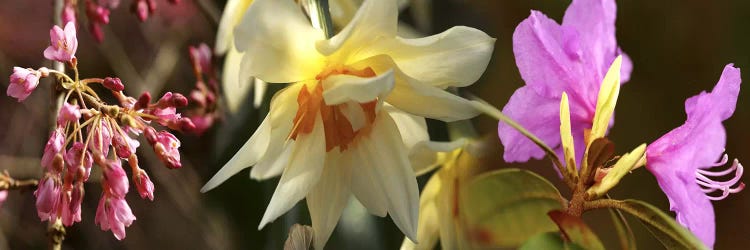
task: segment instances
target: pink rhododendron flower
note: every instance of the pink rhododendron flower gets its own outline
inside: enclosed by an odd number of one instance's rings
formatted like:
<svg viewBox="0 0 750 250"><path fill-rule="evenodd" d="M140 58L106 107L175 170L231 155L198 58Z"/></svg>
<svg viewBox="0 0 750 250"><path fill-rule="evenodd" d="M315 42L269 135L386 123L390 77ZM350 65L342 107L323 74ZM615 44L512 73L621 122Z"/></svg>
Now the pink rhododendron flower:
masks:
<svg viewBox="0 0 750 250"><path fill-rule="evenodd" d="M685 123L648 145L646 152L647 160L647 169L654 174L660 186L669 199L670 209L676 213L678 222L688 228L707 246L712 247L715 240L715 221L713 208L710 201L723 199L731 193L739 192L745 187L740 181L743 171L742 166L736 159L729 169L718 171L710 169L726 164L728 160L727 154L722 157L726 142L726 131L721 123L734 113L741 82L740 69L729 64L724 69L720 79L712 91L708 93L704 92L685 100L685 109L687 116ZM721 177L735 175L722 182L710 179ZM722 193L717 196L709 196L717 192Z"/></svg>
<svg viewBox="0 0 750 250"><path fill-rule="evenodd" d="M7 89L6 95L16 98L20 102L24 101L36 88L38 86L41 73L38 71L31 69L22 68L18 67L14 67L14 71L10 77L10 83Z"/></svg>
<svg viewBox="0 0 750 250"><path fill-rule="evenodd" d="M566 92L570 99L571 124L575 145L576 159L579 164L584 151L584 129L591 128L601 82L610 65L618 55L622 54L615 38L616 5L614 0L574 0L567 9L561 25L538 11L532 11L530 16L518 25L513 35L513 47L517 66L527 86L517 89L502 111L507 115L518 122L546 143L561 153L559 127L560 123L559 110L562 92ZM545 153L531 141L509 126L501 122L498 128L499 137L505 148L504 159L509 162L523 162L533 158L541 159ZM623 55L621 82L627 82L633 65L628 57Z"/></svg>
<svg viewBox="0 0 750 250"><path fill-rule="evenodd" d="M50 37L51 45L43 52L46 59L64 62L69 62L74 58L78 45L78 41L77 41L75 24L69 21L65 26L64 30L58 26L54 26L50 31Z"/></svg>

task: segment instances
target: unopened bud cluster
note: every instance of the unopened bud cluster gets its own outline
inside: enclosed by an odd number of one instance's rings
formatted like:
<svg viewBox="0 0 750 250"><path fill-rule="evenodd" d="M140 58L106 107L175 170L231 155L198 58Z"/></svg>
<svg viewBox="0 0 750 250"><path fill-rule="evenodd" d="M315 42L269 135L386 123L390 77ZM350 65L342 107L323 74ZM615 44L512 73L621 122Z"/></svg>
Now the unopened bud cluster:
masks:
<svg viewBox="0 0 750 250"><path fill-rule="evenodd" d="M77 15L80 10L81 5L88 20L88 27L93 36L98 42L102 42L104 38L104 34L102 28L103 25L109 24L109 16L111 11L119 7L121 0L65 0L61 15L63 23L72 23L77 26ZM144 21L157 10L157 5L155 0L132 0L131 6L131 10L138 18L142 22ZM179 0L169 0L169 4L176 4L180 2Z"/></svg>
<svg viewBox="0 0 750 250"><path fill-rule="evenodd" d="M195 108L190 110L188 115L195 125L195 133L199 135L203 134L206 130L212 126L216 120L220 118L217 103L217 98L219 95L219 90L217 76L212 63L212 50L205 44L203 43L196 47L190 45L189 49L190 59L193 67L193 71L196 78L196 83L195 88L191 91L190 96L192 103L197 104Z"/></svg>
<svg viewBox="0 0 750 250"><path fill-rule="evenodd" d="M68 22L64 30L56 26L51 31L51 45L43 53L47 59L62 62L75 73L72 77L63 72L45 68L31 69L15 67L7 91L8 95L23 101L35 90L41 78L55 75L65 95L64 100L57 115L56 125L46 144L41 161L44 173L35 192L37 212L42 221L60 219L65 227L81 221L81 205L84 195L84 182L88 181L93 167L98 166L102 171L101 186L103 190L94 221L104 230L111 230L117 239L125 238L125 229L136 219L125 199L130 186L126 169L122 167L125 160L129 167L130 176L141 198L153 200L154 185L145 170L139 167L136 152L140 145L136 137L144 135L154 152L169 169L181 168L179 148L181 142L170 132L158 129L155 125L181 131L194 131L195 127L189 118L183 118L176 108L187 106L188 100L184 95L167 92L153 103L150 93L144 93L137 99L123 94L124 85L120 79L112 77L79 79L76 56L77 42L74 24ZM99 96L103 93L111 93L119 103L109 105Z"/></svg>

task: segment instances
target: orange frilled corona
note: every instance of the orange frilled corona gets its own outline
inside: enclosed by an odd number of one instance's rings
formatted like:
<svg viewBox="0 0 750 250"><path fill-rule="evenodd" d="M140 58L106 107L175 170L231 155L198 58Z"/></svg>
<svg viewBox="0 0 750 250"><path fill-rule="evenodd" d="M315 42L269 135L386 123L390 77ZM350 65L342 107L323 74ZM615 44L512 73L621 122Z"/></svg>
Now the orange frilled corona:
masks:
<svg viewBox="0 0 750 250"><path fill-rule="evenodd" d="M300 133L305 134L312 132L315 125L315 117L318 111L320 111L325 133L326 151L330 151L337 147L342 151L346 150L348 146L355 138L360 131L367 129L374 122L376 114L377 99L364 103L358 103L365 115L365 119L366 124L362 127L355 130L351 122L342 109L354 107L347 104L341 104L330 106L326 104L323 95L323 86L322 81L328 77L334 75L350 75L367 78L376 76L375 72L369 67L359 70L352 69L344 67L332 67L322 72L315 77L317 81L311 92L307 84L302 87L297 98L298 110L293 121L294 125L289 137L295 140Z"/></svg>

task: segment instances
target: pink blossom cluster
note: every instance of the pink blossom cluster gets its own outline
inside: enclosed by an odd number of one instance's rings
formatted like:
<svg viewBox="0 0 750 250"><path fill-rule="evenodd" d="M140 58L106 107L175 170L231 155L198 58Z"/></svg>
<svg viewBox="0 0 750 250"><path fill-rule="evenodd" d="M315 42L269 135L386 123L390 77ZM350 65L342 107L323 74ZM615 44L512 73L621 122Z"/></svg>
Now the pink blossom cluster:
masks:
<svg viewBox="0 0 750 250"><path fill-rule="evenodd" d="M191 91L190 96L191 102L197 104L195 108L190 110L189 116L195 125L194 134L201 135L209 128L213 125L216 120L221 117L217 111L217 99L219 91L217 76L212 61L212 51L205 43L201 43L198 47L190 46L189 49L190 59L193 67L193 71L196 78L196 83L195 88Z"/></svg>
<svg viewBox="0 0 750 250"><path fill-rule="evenodd" d="M157 129L157 125L180 131L194 131L195 127L190 119L181 116L177 108L188 106L188 100L184 95L168 92L152 104L150 93L144 93L137 99L123 94L124 85L120 79L114 77L78 79L77 61L75 54L77 42L74 24L68 22L64 30L56 26L50 31L51 45L43 52L47 59L65 62L69 69L76 73L73 79L64 72L42 68L38 70L15 67L11 76L7 94L22 101L30 95L39 83L40 78L56 73L62 79L60 85L66 94L57 116L56 126L47 141L41 161L44 173L35 192L37 213L42 221L61 220L63 225L68 226L81 221L81 205L84 195L84 183L89 180L93 166L99 166L103 174L101 180L102 194L96 214L95 222L104 230L111 230L117 239L125 239L125 229L136 219L125 199L129 189L128 175L122 164L125 160L130 168L130 178L141 198L154 200L154 185L146 171L139 167L136 151L140 145L137 136L143 135L152 147L153 151L169 169L181 168L179 148L181 143L172 133ZM111 94L120 102L116 104L107 104L94 89Z"/></svg>
<svg viewBox="0 0 750 250"><path fill-rule="evenodd" d="M85 14L88 20L88 28L94 37L98 42L102 42L104 38L104 34L102 28L103 25L109 24L109 16L111 11L120 6L120 0L85 0L83 6ZM131 6L131 10L138 18L142 22L144 21L157 10L157 5L156 0L133 0ZM71 22L77 26L77 14L79 11L79 0L65 0L62 12L62 17L63 23ZM168 2L172 4L177 4L181 0L169 0Z"/></svg>

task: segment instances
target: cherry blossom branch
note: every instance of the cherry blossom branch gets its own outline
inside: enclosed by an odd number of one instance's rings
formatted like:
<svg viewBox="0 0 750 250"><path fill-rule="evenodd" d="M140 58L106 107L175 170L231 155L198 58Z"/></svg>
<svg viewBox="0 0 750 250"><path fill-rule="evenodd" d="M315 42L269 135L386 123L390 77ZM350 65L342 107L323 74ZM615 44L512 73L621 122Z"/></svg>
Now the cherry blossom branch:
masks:
<svg viewBox="0 0 750 250"><path fill-rule="evenodd" d="M62 243L64 240L66 232L65 228L62 223L61 219L57 219L49 224L47 232L49 238L50 244L50 249L55 250L62 250Z"/></svg>
<svg viewBox="0 0 750 250"><path fill-rule="evenodd" d="M38 180L35 179L17 180L13 178L9 175L7 171L2 172L4 173L0 173L0 190L14 190L29 189L33 189L38 185Z"/></svg>

